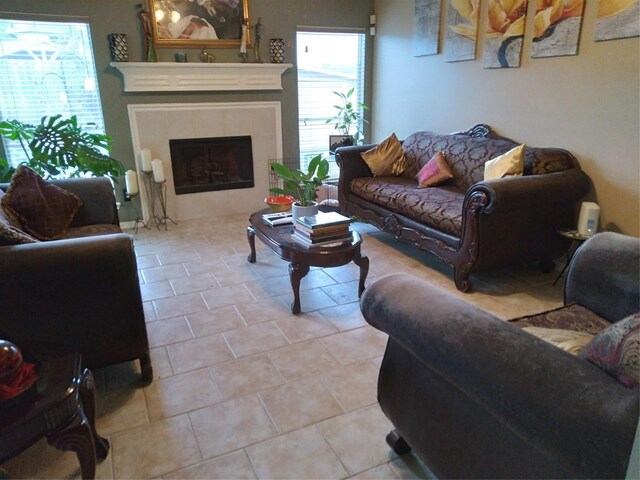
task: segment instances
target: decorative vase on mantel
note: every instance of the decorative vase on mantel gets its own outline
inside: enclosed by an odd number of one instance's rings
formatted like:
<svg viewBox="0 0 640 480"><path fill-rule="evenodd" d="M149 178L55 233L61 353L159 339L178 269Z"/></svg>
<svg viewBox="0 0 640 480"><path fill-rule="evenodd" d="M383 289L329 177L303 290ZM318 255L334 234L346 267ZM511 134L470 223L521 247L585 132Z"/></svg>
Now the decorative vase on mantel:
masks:
<svg viewBox="0 0 640 480"><path fill-rule="evenodd" d="M305 216L309 216L317 214L319 210L319 206L317 202L313 202L313 204L309 206L300 206L297 201L292 204L292 216L293 220Z"/></svg>

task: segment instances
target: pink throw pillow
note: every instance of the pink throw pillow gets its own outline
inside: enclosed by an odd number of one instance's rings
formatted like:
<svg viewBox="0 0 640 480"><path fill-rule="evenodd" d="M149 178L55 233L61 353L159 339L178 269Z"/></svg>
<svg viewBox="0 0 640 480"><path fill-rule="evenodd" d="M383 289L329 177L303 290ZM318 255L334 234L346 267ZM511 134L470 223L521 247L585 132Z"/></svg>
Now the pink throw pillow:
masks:
<svg viewBox="0 0 640 480"><path fill-rule="evenodd" d="M421 169L416 176L419 184L419 188L425 188L439 185L449 180L454 178L454 176L446 161L444 153L440 151L435 154Z"/></svg>

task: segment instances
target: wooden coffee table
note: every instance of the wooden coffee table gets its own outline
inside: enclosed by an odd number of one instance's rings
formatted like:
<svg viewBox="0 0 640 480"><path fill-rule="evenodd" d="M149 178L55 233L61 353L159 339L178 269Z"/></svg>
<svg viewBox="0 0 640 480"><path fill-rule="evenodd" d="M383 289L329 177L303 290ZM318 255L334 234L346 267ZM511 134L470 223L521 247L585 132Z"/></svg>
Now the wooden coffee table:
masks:
<svg viewBox="0 0 640 480"><path fill-rule="evenodd" d="M256 262L255 238L256 236L276 254L281 258L289 262L289 272L294 298L291 308L292 313L296 314L301 312L299 289L301 279L308 273L311 266L320 267L335 267L345 265L352 261L359 266L360 271L358 295L360 296L364 290L369 267L369 259L361 253L362 238L358 232L352 232L352 241L335 247L320 247L308 248L300 244L290 237L294 227L290 224L273 227L268 226L263 222L262 215L269 212L269 208L252 214L249 220L250 224L247 228L247 236L251 251L248 260L251 264Z"/></svg>

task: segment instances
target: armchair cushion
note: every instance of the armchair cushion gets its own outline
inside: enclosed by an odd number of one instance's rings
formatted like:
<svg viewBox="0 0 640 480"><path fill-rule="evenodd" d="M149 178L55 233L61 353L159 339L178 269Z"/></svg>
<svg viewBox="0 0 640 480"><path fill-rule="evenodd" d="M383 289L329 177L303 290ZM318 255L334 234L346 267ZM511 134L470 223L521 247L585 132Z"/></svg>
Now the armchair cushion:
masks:
<svg viewBox="0 0 640 480"><path fill-rule="evenodd" d="M595 336L591 342L585 346L580 356L601 368L616 378L625 386L635 388L639 387L640 367L640 314L636 313L625 318L613 324Z"/></svg>
<svg viewBox="0 0 640 480"><path fill-rule="evenodd" d="M374 176L397 176L401 174L405 171L407 165L403 148L394 132L392 135L375 147L361 154L362 157L371 170Z"/></svg>
<svg viewBox="0 0 640 480"><path fill-rule="evenodd" d="M13 225L9 219L5 214L3 209L0 205L0 246L34 243L39 241ZM5 191L0 190L0 203Z"/></svg>
<svg viewBox="0 0 640 480"><path fill-rule="evenodd" d="M1 205L12 223L20 225L24 231L41 240L50 240L58 238L63 234L75 215L82 205L82 201L76 195L42 179L38 174L22 164L16 171L12 178L11 183L6 193L2 198Z"/></svg>

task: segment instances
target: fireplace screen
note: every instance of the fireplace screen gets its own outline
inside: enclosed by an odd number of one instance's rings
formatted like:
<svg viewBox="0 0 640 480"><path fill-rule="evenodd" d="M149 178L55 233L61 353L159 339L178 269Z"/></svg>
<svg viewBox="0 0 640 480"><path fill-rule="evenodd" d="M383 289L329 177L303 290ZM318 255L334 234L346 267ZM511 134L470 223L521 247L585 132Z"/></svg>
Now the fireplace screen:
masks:
<svg viewBox="0 0 640 480"><path fill-rule="evenodd" d="M176 139L170 140L170 146L171 162L176 195L208 191L248 188L254 187L252 144L250 136L185 139Z"/></svg>

